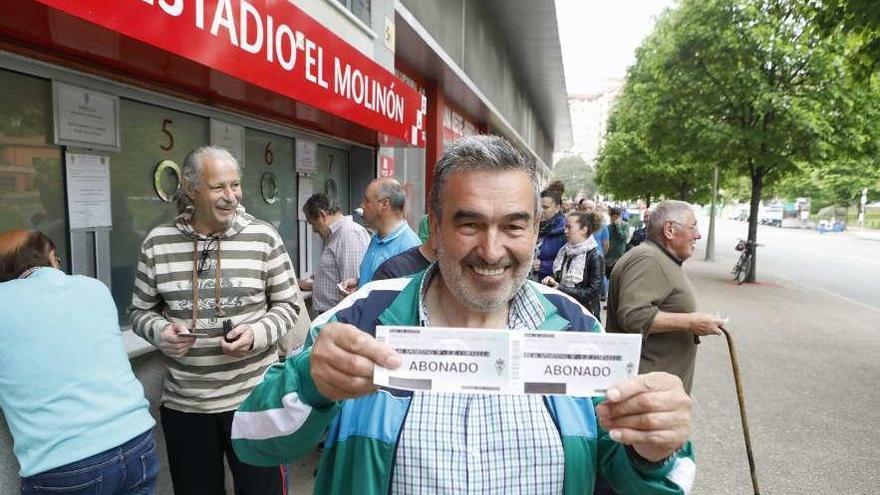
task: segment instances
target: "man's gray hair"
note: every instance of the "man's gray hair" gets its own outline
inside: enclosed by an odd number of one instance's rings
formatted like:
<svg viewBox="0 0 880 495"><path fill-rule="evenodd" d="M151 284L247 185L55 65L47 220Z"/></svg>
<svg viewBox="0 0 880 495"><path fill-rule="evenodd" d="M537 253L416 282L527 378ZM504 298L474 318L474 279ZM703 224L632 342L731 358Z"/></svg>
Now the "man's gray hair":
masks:
<svg viewBox="0 0 880 495"><path fill-rule="evenodd" d="M376 179L376 200L380 201L388 199L393 211L400 212L404 210L406 199L405 191L402 185L395 179L389 177L385 178Z"/></svg>
<svg viewBox="0 0 880 495"><path fill-rule="evenodd" d="M652 207L649 219L647 225L647 237L653 240L658 241L663 238L663 229L665 224L670 221L680 223L685 223L688 219L688 214L693 214L693 210L692 205L684 201L672 200L665 200Z"/></svg>
<svg viewBox="0 0 880 495"><path fill-rule="evenodd" d="M185 157L181 171L181 176L182 183L177 198L177 203L178 213L185 211L187 207L192 206L192 202L185 192L185 183L190 183L195 190L200 190L202 178L202 166L206 158L210 158L219 161L226 161L235 164L238 174L241 175L241 166L235 158L228 150L218 147L205 145L192 151Z"/></svg>
<svg viewBox="0 0 880 495"><path fill-rule="evenodd" d="M434 170L433 184L430 195L430 210L439 220L441 216L442 200L446 183L450 175L457 172L496 172L517 171L526 174L530 179L534 193L534 215L537 222L540 205L538 180L534 160L518 150L505 139L499 136L483 135L475 135L462 138L453 142L439 160Z"/></svg>

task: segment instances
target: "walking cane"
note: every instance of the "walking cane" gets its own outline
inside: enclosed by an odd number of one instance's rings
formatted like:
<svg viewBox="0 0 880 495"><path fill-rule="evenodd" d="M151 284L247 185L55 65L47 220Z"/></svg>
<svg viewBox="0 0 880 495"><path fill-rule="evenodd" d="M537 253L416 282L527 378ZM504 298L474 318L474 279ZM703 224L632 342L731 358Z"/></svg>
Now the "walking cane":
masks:
<svg viewBox="0 0 880 495"><path fill-rule="evenodd" d="M750 436L746 413L744 397L736 354L733 342L729 333L723 326L719 326L725 336L728 345L732 368L735 382L744 437L753 488L755 495L760 495L756 473L753 453L752 452Z"/></svg>

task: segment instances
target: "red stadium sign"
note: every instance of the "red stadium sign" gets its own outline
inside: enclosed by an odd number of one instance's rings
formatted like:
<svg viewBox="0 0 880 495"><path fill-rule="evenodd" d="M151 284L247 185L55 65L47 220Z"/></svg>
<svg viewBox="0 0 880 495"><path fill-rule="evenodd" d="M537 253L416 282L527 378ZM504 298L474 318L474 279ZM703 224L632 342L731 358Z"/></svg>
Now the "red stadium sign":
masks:
<svg viewBox="0 0 880 495"><path fill-rule="evenodd" d="M414 146L424 146L424 115L427 107L424 97L384 68L371 60L286 0L36 0L46 5L223 72L235 77L375 130L401 139Z"/></svg>

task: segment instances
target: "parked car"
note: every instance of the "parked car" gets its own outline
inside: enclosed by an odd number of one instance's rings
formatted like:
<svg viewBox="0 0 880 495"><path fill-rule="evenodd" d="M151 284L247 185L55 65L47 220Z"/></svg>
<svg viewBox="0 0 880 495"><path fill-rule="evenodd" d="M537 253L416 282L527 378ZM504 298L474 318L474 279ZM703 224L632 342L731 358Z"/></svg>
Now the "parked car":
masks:
<svg viewBox="0 0 880 495"><path fill-rule="evenodd" d="M743 221L747 221L749 216L749 206L744 204L736 204L728 208L727 218L731 220Z"/></svg>
<svg viewBox="0 0 880 495"><path fill-rule="evenodd" d="M846 223L841 220L820 220L816 225L816 230L818 233L835 232L842 232L846 230Z"/></svg>
<svg viewBox="0 0 880 495"><path fill-rule="evenodd" d="M759 217L761 224L781 227L784 211L783 205L769 205L761 209Z"/></svg>

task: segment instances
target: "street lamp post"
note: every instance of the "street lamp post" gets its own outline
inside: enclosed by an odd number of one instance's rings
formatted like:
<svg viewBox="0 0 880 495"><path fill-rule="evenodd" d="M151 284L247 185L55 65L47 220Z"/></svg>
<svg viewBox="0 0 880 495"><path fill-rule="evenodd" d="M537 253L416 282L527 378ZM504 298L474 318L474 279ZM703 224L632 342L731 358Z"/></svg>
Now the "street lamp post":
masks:
<svg viewBox="0 0 880 495"><path fill-rule="evenodd" d="M709 229L707 236L705 261L714 261L715 242L715 228L716 206L718 186L718 166L716 165L714 169L712 196L710 211Z"/></svg>

